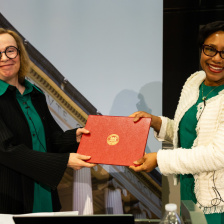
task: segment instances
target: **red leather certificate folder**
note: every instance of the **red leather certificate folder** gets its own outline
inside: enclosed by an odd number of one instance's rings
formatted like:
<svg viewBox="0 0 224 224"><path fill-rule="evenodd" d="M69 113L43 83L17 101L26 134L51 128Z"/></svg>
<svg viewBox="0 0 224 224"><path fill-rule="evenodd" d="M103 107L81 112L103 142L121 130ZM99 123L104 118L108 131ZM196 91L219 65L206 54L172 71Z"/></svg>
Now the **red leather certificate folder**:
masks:
<svg viewBox="0 0 224 224"><path fill-rule="evenodd" d="M81 154L91 156L91 159L87 161L91 163L101 164L118 165L127 166L134 165L133 162L141 158L144 154L151 122L151 118L142 118L137 122L133 123L133 118L129 117L117 116L90 115L89 115L87 121L85 128L90 131L90 134L83 134L80 142L79 147L77 152Z"/></svg>

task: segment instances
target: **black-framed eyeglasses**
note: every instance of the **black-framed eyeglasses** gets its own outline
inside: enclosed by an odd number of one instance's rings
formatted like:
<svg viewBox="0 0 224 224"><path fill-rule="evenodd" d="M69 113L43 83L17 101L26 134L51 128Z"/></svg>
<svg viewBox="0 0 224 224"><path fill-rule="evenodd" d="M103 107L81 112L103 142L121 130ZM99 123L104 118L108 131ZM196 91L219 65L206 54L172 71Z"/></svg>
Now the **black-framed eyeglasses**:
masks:
<svg viewBox="0 0 224 224"><path fill-rule="evenodd" d="M5 53L6 57L10 58L8 59L12 59L16 58L19 52L19 49L14 46L10 46L6 47L5 51L0 52L0 60L2 57L2 53Z"/></svg>
<svg viewBox="0 0 224 224"><path fill-rule="evenodd" d="M217 53L219 53L221 58L224 59L224 50L220 51L219 51L213 47L212 46L203 44L202 47L203 53L208 56L210 57L214 57Z"/></svg>

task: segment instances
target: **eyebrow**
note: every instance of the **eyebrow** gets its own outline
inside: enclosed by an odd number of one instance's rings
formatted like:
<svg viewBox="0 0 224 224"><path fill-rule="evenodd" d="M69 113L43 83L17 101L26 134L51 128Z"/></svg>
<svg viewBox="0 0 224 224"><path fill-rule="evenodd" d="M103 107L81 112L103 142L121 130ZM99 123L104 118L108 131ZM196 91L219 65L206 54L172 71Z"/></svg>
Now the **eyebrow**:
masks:
<svg viewBox="0 0 224 224"><path fill-rule="evenodd" d="M5 49L9 47L14 47L18 49L20 49L18 47L13 45L8 45L10 46L6 46Z"/></svg>
<svg viewBox="0 0 224 224"><path fill-rule="evenodd" d="M217 46L213 44L204 44L210 46L216 49L217 51ZM223 52L224 49L224 45L222 50Z"/></svg>

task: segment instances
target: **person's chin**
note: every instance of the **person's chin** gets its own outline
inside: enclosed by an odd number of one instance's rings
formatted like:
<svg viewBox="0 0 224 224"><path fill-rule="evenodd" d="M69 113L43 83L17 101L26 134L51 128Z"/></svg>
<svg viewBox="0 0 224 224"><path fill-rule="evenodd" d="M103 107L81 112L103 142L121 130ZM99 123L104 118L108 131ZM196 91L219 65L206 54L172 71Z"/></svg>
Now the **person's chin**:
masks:
<svg viewBox="0 0 224 224"><path fill-rule="evenodd" d="M224 80L224 72L219 73L207 72L206 75L206 79L209 83L211 85L213 83L217 85L217 83L218 83L223 80Z"/></svg>

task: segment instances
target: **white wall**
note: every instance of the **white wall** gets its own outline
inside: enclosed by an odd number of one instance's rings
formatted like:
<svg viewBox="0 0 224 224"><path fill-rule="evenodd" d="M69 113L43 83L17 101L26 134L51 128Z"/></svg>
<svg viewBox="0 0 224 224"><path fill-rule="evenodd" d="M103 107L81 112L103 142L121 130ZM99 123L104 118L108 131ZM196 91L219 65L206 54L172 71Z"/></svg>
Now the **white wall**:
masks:
<svg viewBox="0 0 224 224"><path fill-rule="evenodd" d="M117 115L126 116L138 110L145 110L156 115L162 115L162 26L163 4L163 0L18 0L0 0L0 10L3 15L28 41L52 63L100 112L105 115ZM146 151L157 151L162 145L155 140L154 141L152 129L150 132L150 143L148 143Z"/></svg>

